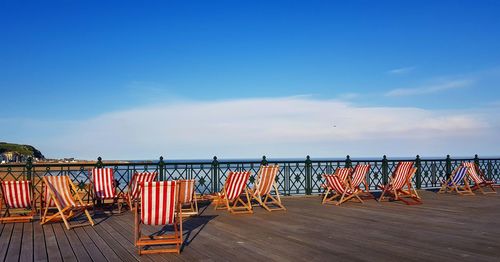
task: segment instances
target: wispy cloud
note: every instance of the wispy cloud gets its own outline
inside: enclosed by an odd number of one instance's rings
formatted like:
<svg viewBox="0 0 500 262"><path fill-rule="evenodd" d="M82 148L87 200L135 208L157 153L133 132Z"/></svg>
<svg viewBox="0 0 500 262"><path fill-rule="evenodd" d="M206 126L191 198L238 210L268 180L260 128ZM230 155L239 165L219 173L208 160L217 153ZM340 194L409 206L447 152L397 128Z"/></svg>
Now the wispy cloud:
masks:
<svg viewBox="0 0 500 262"><path fill-rule="evenodd" d="M403 96L422 95L440 92L442 91L454 89L461 88L468 86L475 82L471 79L457 79L451 80L443 81L439 83L435 84L413 88L404 88L394 89L390 91L385 94L387 96Z"/></svg>
<svg viewBox="0 0 500 262"><path fill-rule="evenodd" d="M387 73L393 75L397 75L406 74L411 72L416 68L414 67L400 67L402 68L398 68L387 71Z"/></svg>
<svg viewBox="0 0 500 262"><path fill-rule="evenodd" d="M207 158L213 155L236 158L257 157L264 154L273 157L296 157L308 154L315 156L341 156L348 154L364 156L388 154L392 155L439 154L453 153L462 154L478 152L486 154L497 149L491 146L500 142L497 133L491 125L491 115L484 116L473 112L437 111L406 107L361 107L336 100L323 100L304 97L287 97L283 98L260 98L205 102L193 101L144 107L104 114L90 119L68 122L35 121L33 125L45 132L39 134L35 133L16 134L19 140L30 141L42 150L46 155L54 157L76 156L80 158L95 159L98 155L108 159L147 159L165 155L170 158ZM15 121L4 119L3 123L15 131L17 126ZM479 140L488 142L479 148ZM27 125L21 125L17 129L22 130Z"/></svg>

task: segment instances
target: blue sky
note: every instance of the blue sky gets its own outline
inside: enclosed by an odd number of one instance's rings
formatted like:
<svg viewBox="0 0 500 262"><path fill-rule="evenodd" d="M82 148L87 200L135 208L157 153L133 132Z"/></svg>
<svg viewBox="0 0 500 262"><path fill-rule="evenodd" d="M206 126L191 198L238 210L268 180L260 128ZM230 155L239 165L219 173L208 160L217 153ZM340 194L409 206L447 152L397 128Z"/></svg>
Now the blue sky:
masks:
<svg viewBox="0 0 500 262"><path fill-rule="evenodd" d="M413 155L415 147L423 155L455 154L466 155L473 153L498 155L492 143L499 142L495 132L499 126L496 112L500 105L500 18L500 3L496 1L348 1L341 3L330 1L164 1L130 2L53 1L49 2L1 1L0 7L0 88L3 108L9 108L0 118L0 124L10 127L1 131L0 140L33 144L50 156L92 158L102 154L110 158L146 158L163 154L179 158L195 158L217 154L235 158L266 154L285 157L309 154L320 156L341 156L355 154L366 156L388 154ZM367 127L355 125L381 108L391 124L397 126L401 112L412 110L405 118L420 119L421 123L440 123L454 128L435 135L439 125L431 125L417 134L428 134L415 142L415 136L405 136L423 125L407 123L407 129L397 130L378 121ZM279 124L260 133L238 130L244 134L231 139L226 137L236 131L229 128L252 123L258 117ZM183 131L183 137L175 123L193 122L200 123L208 118L213 119L204 125L220 126L211 130L215 142L196 141L207 135L202 126ZM359 111L353 123L337 126L342 130L324 134L310 131L331 128L343 117ZM385 138L378 133L363 133L351 138L356 129L374 128L392 135ZM318 120L302 125L296 121L306 114L319 114ZM480 139L484 143L456 146L461 139ZM268 139L272 144L273 136L283 140L273 145L255 143ZM156 133L137 125L149 125L163 132ZM98 132L86 125L108 126ZM242 154L239 148L253 145L253 149ZM392 146L394 139L401 139L402 147ZM89 139L96 144L80 144L75 142ZM288 101L274 111L268 109L284 101ZM337 111L322 110L326 102L326 108L345 108ZM144 123L130 118L128 114L148 121ZM119 129L115 120L129 125ZM257 109L247 103L260 104L262 108ZM110 142L108 135L119 138ZM248 140L250 145L238 142Z"/></svg>

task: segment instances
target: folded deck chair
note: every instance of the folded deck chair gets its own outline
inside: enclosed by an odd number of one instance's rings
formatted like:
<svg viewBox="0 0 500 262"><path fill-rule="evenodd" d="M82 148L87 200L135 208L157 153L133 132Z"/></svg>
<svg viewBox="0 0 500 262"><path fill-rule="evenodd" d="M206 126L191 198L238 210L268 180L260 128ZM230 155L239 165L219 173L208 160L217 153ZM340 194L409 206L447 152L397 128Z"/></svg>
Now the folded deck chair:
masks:
<svg viewBox="0 0 500 262"><path fill-rule="evenodd" d="M448 191L452 192L454 191L460 195L475 195L472 190L470 186L467 178L468 168L467 166L458 166L453 172L447 180L443 181L442 185L438 193L447 193Z"/></svg>
<svg viewBox="0 0 500 262"><path fill-rule="evenodd" d="M474 162L463 162L462 165L468 167L468 174L471 180L473 181L474 185L471 189L474 191L478 190L483 194L496 194L496 191L493 186L494 182L495 181L487 181L484 177L480 172L482 172L480 170ZM484 191L483 188L490 188L491 191Z"/></svg>
<svg viewBox="0 0 500 262"><path fill-rule="evenodd" d="M421 198L419 196L411 180L417 169L413 167L413 162L399 162L393 174L390 179L389 184L383 185L378 186L383 190L378 202L385 200L386 195L390 196L390 200L397 201L401 201L408 205L422 204ZM406 189L404 188L406 185Z"/></svg>
<svg viewBox="0 0 500 262"><path fill-rule="evenodd" d="M324 173L323 177L326 179L327 190L324 195L322 202L322 204L326 204L331 203L337 205L339 205L349 200L358 200L361 204L363 201L359 195L362 191L359 189L355 189L351 186L352 182L348 175L344 180L339 174L333 174L329 175ZM349 170L349 174L352 169L348 168L342 168L342 173L344 173L344 170ZM331 192L333 196L329 196Z"/></svg>
<svg viewBox="0 0 500 262"><path fill-rule="evenodd" d="M143 183L140 195L140 200L136 202L135 213L135 246L137 246L139 255L145 254L164 253L180 253L181 247L183 242L182 237L182 212L178 196L177 181L154 181ZM141 225L159 226L172 225L174 229L174 234L148 235L141 234ZM150 247L159 245L167 247L152 249Z"/></svg>
<svg viewBox="0 0 500 262"><path fill-rule="evenodd" d="M36 212L36 209L34 199L32 195L32 190L31 181L23 180L19 181L2 181L1 184L2 201L0 203L0 211L1 215L0 220L1 223L10 222L30 222L33 218Z"/></svg>
<svg viewBox="0 0 500 262"><path fill-rule="evenodd" d="M361 193L360 195L366 198L375 199L373 195L369 190L369 185L367 181L367 175L370 169L370 165L368 164L357 164L354 169L352 176L352 188L361 190ZM362 191L361 189L360 186L363 184L364 188Z"/></svg>
<svg viewBox="0 0 500 262"><path fill-rule="evenodd" d="M193 216L197 216L198 214L198 206L195 191L194 189L195 181L194 179L190 180L177 180L178 185L179 189L179 199L181 204L182 212L183 217Z"/></svg>
<svg viewBox="0 0 500 262"><path fill-rule="evenodd" d="M44 176L43 179L44 187L46 192L45 195L44 211L42 215L40 224L44 224L50 221L62 219L65 225L68 230L76 226L95 225L88 211L91 205L83 203L78 193L75 185L70 180L69 176ZM71 226L68 221L73 218L80 216L80 215L85 214L86 218L88 219L89 223L75 225ZM54 206L57 210L54 214L48 215L48 210Z"/></svg>
<svg viewBox="0 0 500 262"><path fill-rule="evenodd" d="M116 190L116 186L112 168L95 168L89 172L91 172L92 193L92 197L94 208L98 206L102 207L105 203L106 200L112 200L111 207L111 212L114 208L114 205L117 204L119 213L121 212L122 202L122 198L117 194Z"/></svg>
<svg viewBox="0 0 500 262"><path fill-rule="evenodd" d="M248 171L235 172L231 171L228 176L223 187L222 191L218 193L218 197L215 201L215 209L218 210L224 209L228 210L231 214L246 214L253 213L251 202L248 191L247 184L250 176L250 172ZM246 197L245 201L241 198L243 191Z"/></svg>
<svg viewBox="0 0 500 262"><path fill-rule="evenodd" d="M277 186L275 180L279 170L279 165L270 165L268 166L262 166L260 167L254 189L250 191L251 197L257 201L260 205L268 211L286 210L281 201ZM272 191L274 191L274 196L272 195Z"/></svg>
<svg viewBox="0 0 500 262"><path fill-rule="evenodd" d="M130 181L128 190L126 194L124 194L124 198L128 205L131 210L133 210L134 205L134 202L138 200L140 192L140 183L151 182L157 179L158 173L156 172L135 172Z"/></svg>

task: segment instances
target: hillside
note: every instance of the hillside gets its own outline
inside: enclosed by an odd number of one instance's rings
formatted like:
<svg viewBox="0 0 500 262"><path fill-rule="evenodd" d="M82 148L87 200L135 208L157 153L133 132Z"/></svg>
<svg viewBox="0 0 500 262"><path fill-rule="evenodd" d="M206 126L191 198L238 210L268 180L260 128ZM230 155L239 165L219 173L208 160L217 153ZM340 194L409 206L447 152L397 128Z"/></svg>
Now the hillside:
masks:
<svg viewBox="0 0 500 262"><path fill-rule="evenodd" d="M37 149L34 147L30 145L24 145L9 143L4 142L0 142L0 154L2 154L8 152L13 152L23 156L29 156L40 159L44 159L45 158L43 154Z"/></svg>

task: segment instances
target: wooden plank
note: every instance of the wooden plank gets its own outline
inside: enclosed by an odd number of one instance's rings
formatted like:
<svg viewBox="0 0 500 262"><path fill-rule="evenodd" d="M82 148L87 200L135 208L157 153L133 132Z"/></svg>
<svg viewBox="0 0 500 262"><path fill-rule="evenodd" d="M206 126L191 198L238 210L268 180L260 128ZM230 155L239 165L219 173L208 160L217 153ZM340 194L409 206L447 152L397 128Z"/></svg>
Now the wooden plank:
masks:
<svg viewBox="0 0 500 262"><path fill-rule="evenodd" d="M10 242L7 254L5 260L6 261L10 262L11 261L18 261L20 256L23 234L23 228L24 224L22 223L15 223L14 226L10 240Z"/></svg>
<svg viewBox="0 0 500 262"><path fill-rule="evenodd" d="M75 232L78 237L79 238L82 245L85 249L89 255L91 257L92 261L99 262L107 261L103 254L102 254L100 250L95 244L92 239L91 239L83 228L84 227L79 227L74 229Z"/></svg>
<svg viewBox="0 0 500 262"><path fill-rule="evenodd" d="M5 260L7 254L11 236L14 228L14 224L10 223L9 224L5 224L3 228L2 233L0 236L0 258L2 261Z"/></svg>
<svg viewBox="0 0 500 262"><path fill-rule="evenodd" d="M33 223L31 222L29 223L24 223L23 228L23 234L21 250L19 261L33 261L34 259L34 254L33 241L34 237L33 230Z"/></svg>
<svg viewBox="0 0 500 262"><path fill-rule="evenodd" d="M97 234L94 227L90 226L85 226L87 227L82 227L95 244L105 258L109 261L121 261L119 257L116 254L111 247L109 247L107 243Z"/></svg>
<svg viewBox="0 0 500 262"><path fill-rule="evenodd" d="M60 224L60 226L64 233L65 233L69 243L78 261L92 261L92 259L86 250L83 243L79 239L75 230L66 230L66 229L63 224Z"/></svg>
<svg viewBox="0 0 500 262"><path fill-rule="evenodd" d="M134 245L129 245L131 246L126 245L127 241L121 237L121 236L118 232L114 231L109 232L109 225L105 224L106 223L102 223L95 227L97 233L109 246L118 256L122 261L132 261L139 260L139 256L134 252L135 250ZM124 244L128 247L125 247L121 244ZM148 260L148 258L145 259Z"/></svg>
<svg viewBox="0 0 500 262"><path fill-rule="evenodd" d="M62 261L62 258L57 244L57 240L53 229L52 224L46 224L42 226L45 237L46 245L47 257L49 261Z"/></svg>
<svg viewBox="0 0 500 262"><path fill-rule="evenodd" d="M63 223L54 223L52 226L57 242L61 256L64 262L65 261L78 261L71 245L69 242L65 232L67 229L62 227Z"/></svg>
<svg viewBox="0 0 500 262"><path fill-rule="evenodd" d="M43 228L38 222L32 222L33 232L34 243L33 248L33 256L35 261L47 261L46 241Z"/></svg>

